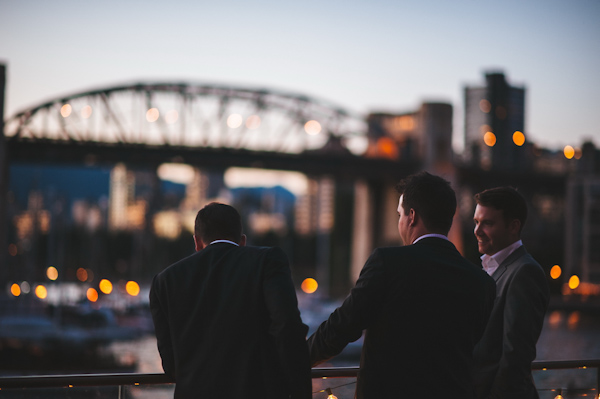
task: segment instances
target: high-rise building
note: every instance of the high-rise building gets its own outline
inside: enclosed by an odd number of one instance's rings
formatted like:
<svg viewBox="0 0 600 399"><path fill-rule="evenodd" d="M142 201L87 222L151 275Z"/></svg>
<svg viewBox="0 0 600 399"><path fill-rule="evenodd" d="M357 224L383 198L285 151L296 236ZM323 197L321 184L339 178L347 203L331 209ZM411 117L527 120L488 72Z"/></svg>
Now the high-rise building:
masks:
<svg viewBox="0 0 600 399"><path fill-rule="evenodd" d="M485 87L465 87L465 159L469 164L489 170L522 170L530 167L530 161L531 145L527 143L525 128L525 88L510 86L502 72L490 72L485 74Z"/></svg>
<svg viewBox="0 0 600 399"><path fill-rule="evenodd" d="M135 178L132 172L128 171L124 164L117 164L111 171L110 180L109 203L109 213L108 221L110 230L125 230L129 227L127 214L128 206L134 201Z"/></svg>
<svg viewBox="0 0 600 399"><path fill-rule="evenodd" d="M367 152L367 156L418 161L423 161L426 168L452 164L452 105L445 103L424 102L417 111L397 114L387 113L373 113L368 116L369 137L371 144Z"/></svg>

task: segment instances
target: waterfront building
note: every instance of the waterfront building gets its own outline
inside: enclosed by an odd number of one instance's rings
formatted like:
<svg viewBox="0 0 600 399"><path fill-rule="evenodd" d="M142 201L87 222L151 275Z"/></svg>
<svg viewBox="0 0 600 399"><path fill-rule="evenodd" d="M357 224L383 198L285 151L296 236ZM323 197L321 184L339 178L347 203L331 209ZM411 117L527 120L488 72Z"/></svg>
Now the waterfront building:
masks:
<svg viewBox="0 0 600 399"><path fill-rule="evenodd" d="M467 86L464 90L464 105L465 109L464 132L464 158L468 165L486 170L502 170L521 171L530 169L533 147L526 139L525 120L525 99L526 91L524 87L510 86L502 72L487 72L485 76L485 86Z"/></svg>

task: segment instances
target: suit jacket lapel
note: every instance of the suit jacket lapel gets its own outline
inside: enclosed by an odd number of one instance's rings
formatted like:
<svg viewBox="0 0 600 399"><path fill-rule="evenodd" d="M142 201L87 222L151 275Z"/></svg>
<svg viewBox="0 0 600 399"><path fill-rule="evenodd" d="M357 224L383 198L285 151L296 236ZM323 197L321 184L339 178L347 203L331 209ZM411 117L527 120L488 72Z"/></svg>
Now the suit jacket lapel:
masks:
<svg viewBox="0 0 600 399"><path fill-rule="evenodd" d="M527 253L523 245L522 245L510 254L499 266L492 275L495 281L498 281L499 279L504 273L507 269L509 265L516 261L519 258Z"/></svg>

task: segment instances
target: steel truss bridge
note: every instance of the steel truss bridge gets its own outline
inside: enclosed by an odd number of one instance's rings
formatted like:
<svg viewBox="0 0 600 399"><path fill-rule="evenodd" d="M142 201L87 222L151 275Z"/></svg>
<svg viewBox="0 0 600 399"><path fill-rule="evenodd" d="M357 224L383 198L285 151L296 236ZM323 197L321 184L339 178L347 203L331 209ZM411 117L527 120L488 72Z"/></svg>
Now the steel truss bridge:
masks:
<svg viewBox="0 0 600 399"><path fill-rule="evenodd" d="M293 170L309 173L342 173L354 176L379 176L388 172L395 178L415 168L407 162L404 166L397 161L366 159L360 156L365 150L368 142L364 118L327 102L299 94L263 89L254 89L208 84L166 83L137 83L87 91L57 98L22 111L7 119L5 126L5 137L10 160L91 164L104 161L112 163L120 161L150 165L171 161L182 162L200 166L245 166Z"/></svg>

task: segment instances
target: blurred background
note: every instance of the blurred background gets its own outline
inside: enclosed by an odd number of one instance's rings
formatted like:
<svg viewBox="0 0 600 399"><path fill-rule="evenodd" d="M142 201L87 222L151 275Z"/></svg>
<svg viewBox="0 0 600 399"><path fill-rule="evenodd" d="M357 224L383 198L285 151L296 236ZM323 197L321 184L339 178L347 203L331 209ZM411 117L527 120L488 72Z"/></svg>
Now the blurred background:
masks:
<svg viewBox="0 0 600 399"><path fill-rule="evenodd" d="M600 4L596 1L468 2L303 2L298 4L226 2L104 2L97 4L57 0L0 3L0 57L4 127L0 147L0 375L112 371L161 372L148 306L148 286L154 274L193 252L193 223L196 212L209 201L229 202L241 212L250 245L277 245L288 253L304 319L313 331L348 293L371 251L378 246L398 244L395 183L405 176L424 169L449 179L458 194L459 206L450 238L468 259L479 262L472 221L475 193L497 185L515 186L527 197L530 213L522 241L546 271L552 294L551 306L538 348L538 359L552 360L600 357L596 344L600 325L600 137L598 53ZM358 365L360 341L334 361L334 365Z"/></svg>

